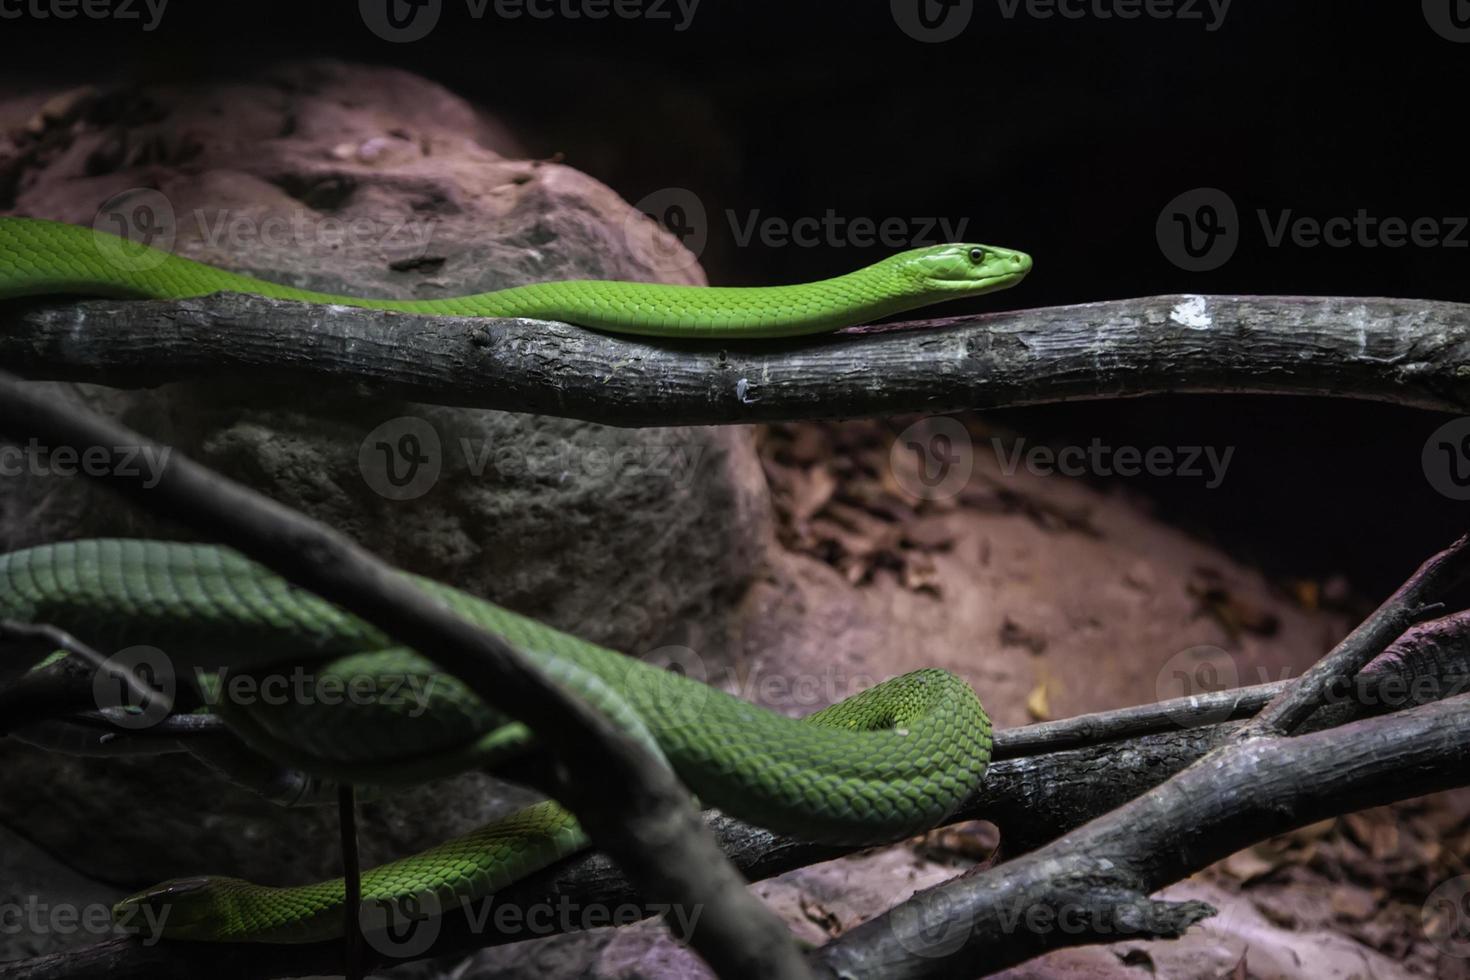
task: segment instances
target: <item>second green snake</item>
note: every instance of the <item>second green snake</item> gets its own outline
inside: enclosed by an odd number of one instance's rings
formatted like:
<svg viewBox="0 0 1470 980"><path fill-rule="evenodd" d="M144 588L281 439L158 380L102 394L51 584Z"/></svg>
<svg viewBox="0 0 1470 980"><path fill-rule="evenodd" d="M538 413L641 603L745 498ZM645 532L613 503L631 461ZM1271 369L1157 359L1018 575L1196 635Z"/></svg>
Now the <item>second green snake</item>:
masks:
<svg viewBox="0 0 1470 980"><path fill-rule="evenodd" d="M229 272L88 228L35 219L0 217L0 298L65 293L163 299L196 297L226 290L283 299L336 304L432 315L512 317L562 321L609 332L712 340L792 336L834 330L944 301L1009 288L1026 276L1033 262L1025 253L987 245L949 244L909 250L845 275L805 284L763 287L703 287L615 281L583 280L536 283L462 297L407 300L368 299L308 291Z"/></svg>
<svg viewBox="0 0 1470 980"><path fill-rule="evenodd" d="M474 766L494 766L530 749L532 737L412 650L396 646L374 628L224 548L134 540L89 540L43 546L0 556L0 618L56 625L104 652L145 644L158 649L182 678L197 678L212 707L251 748L270 759L328 777L366 784L416 781ZM665 760L703 802L758 825L815 841L858 845L890 841L939 824L970 793L989 764L991 724L970 687L949 672L930 668L895 678L800 720L778 715L696 681L607 650L433 581L410 578L471 622L506 638L556 681L583 697ZM478 899L587 845L572 816L554 803L543 803L445 844L364 873L363 898L366 903L430 902L445 910ZM207 941L309 942L341 935L343 881L271 888L231 878L203 877L165 883L120 903L118 917L137 926L142 908L168 938ZM289 698L239 697L239 690L262 692L280 665L306 668L307 683ZM341 698L355 684L373 697ZM425 692L422 701L400 696L405 689Z"/></svg>

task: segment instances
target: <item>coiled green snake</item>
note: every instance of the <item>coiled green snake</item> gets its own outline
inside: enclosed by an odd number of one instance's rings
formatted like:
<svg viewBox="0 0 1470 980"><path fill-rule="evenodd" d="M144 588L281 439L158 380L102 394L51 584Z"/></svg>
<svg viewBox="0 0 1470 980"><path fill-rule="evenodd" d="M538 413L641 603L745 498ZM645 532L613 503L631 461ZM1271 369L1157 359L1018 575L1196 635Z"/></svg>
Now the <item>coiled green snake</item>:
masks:
<svg viewBox="0 0 1470 980"><path fill-rule="evenodd" d="M222 547L148 541L92 540L42 546L0 556L0 618L58 626L103 651L143 644L158 648L250 748L271 760L321 777L366 785L403 785L475 767L496 767L533 749L534 735L490 708L416 652L396 645L366 624ZM702 802L758 825L815 841L845 844L884 843L936 825L953 812L986 771L991 747L990 721L970 687L949 672L930 668L895 678L799 720L778 715L691 679L589 643L428 579L411 579L474 623L499 634L666 761ZM1025 254L978 244L913 249L846 276L790 287L713 288L593 281L536 284L466 297L407 301L361 299L310 292L246 277L160 252L124 264L109 259L122 247L135 259L148 250L88 229L38 220L0 217L0 298L59 293L174 299L224 291L418 313L555 319L613 332L713 339L788 336L830 330L944 300L1008 287L1026 275L1032 262ZM363 903L433 902L445 910L479 899L588 845L570 813L548 801L419 854L367 871L361 879ZM136 924L145 908L165 938L201 941L311 942L342 935L344 881L272 888L222 876L171 880L121 901L114 911L119 921ZM285 665L308 671L292 698L235 699L228 678L251 677L258 692ZM356 683L371 696L342 699Z"/></svg>

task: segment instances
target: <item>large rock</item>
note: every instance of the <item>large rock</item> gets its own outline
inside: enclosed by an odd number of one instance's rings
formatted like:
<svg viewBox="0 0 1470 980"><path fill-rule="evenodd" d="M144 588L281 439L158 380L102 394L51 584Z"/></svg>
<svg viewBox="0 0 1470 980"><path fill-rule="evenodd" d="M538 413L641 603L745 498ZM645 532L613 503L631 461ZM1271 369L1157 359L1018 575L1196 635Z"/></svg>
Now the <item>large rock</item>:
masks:
<svg viewBox="0 0 1470 980"><path fill-rule="evenodd" d="M622 278L700 283L703 276L693 258L599 182L562 165L507 158L495 151L513 146L497 126L439 87L405 73L317 62L284 66L228 85L33 92L0 105L10 147L0 166L14 192L8 212L115 229L118 214L132 232L173 229L176 252L292 284L347 293L421 298L487 290L548 278ZM241 380L130 393L67 385L99 409L342 531L401 566L457 585L594 640L636 653L686 637L681 618L710 623L749 580L768 532L764 484L748 432L738 429L625 430L548 418L363 399L351 391L263 388ZM331 812L280 810L222 782L182 756L139 762L68 759L5 742L0 743L0 820L86 873L125 887L207 870L281 883L338 873ZM132 509L82 480L30 474L0 487L0 540L6 549L54 540L99 535L197 536ZM362 838L368 862L426 846L484 820L501 804L501 791L480 776L466 776L367 806ZM407 432L431 455L414 483L397 488L384 468ZM394 476L408 473L404 458L393 457Z"/></svg>

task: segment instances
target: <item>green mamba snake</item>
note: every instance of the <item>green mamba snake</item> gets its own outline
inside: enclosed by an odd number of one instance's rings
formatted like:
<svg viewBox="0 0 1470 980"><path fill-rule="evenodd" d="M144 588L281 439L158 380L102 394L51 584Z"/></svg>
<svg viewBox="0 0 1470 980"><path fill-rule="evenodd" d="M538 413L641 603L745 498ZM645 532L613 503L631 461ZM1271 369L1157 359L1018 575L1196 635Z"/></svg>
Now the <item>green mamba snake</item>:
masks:
<svg viewBox="0 0 1470 980"><path fill-rule="evenodd" d="M223 547L135 540L89 540L41 546L0 556L0 618L59 626L101 651L148 643L164 652L180 677L197 679L210 705L251 748L272 759L326 777L366 784L418 781L475 766L493 768L532 749L533 738L411 649L396 646L376 629ZM858 845L886 842L932 827L950 815L983 776L991 753L991 724L970 686L945 670L927 669L894 678L800 720L778 715L699 682L584 641L436 582L408 576L460 615L511 642L561 685L582 696L664 759L702 801L750 822L811 840ZM588 845L570 813L549 801L426 851L363 873L363 903L448 910L481 898ZM311 942L341 935L345 894L342 879L303 886L267 887L232 878L204 877L169 881L118 903L115 916L136 928L144 912L165 938L205 941ZM290 699L239 695L240 690L264 692L275 663L307 668L308 682ZM387 696L405 676L423 679L424 704ZM377 696L330 700L326 693L362 681Z"/></svg>
<svg viewBox="0 0 1470 980"><path fill-rule="evenodd" d="M177 299L230 291L290 300L345 305L431 315L514 317L561 321L615 333L715 340L793 336L834 330L943 301L1000 290L1016 284L1029 272L1033 260L1024 253L986 245L952 244L907 250L852 273L812 283L767 287L708 287L588 280L537 283L462 297L422 300L367 299L312 292L225 271L88 228L36 219L0 217L0 299L39 294L75 293L133 298Z"/></svg>
<svg viewBox="0 0 1470 980"><path fill-rule="evenodd" d="M332 779L371 785L415 782L472 767L492 767L531 750L533 735L491 709L412 650L394 646L376 630L223 548L136 541L88 541L45 546L0 557L0 617L63 627L98 649L148 644L165 650L174 668L193 679L206 701L252 749L280 764ZM774 714L709 687L582 641L437 583L412 579L465 617L502 636L660 756L703 801L751 822L812 840L852 844L881 843L933 826L949 815L983 774L990 755L990 722L969 686L944 670L923 670L901 676L798 721ZM1023 253L981 245L944 245L907 251L847 275L797 286L730 288L594 281L540 283L458 298L407 301L363 299L312 292L238 275L85 228L34 219L0 217L0 298L63 293L166 299L229 291L414 313L552 319L611 332L714 340L789 336L833 330L945 300L1008 288L1026 276L1032 260ZM548 801L432 849L363 873L363 903L459 905L475 900L588 845L569 812ZM309 942L341 935L344 882L275 888L217 876L167 882L120 902L115 914L126 923L146 909L168 938L204 941ZM305 697L233 701L227 677L270 681L270 663L312 667ZM378 697L364 701L326 697L365 678ZM423 682L424 702L413 706L394 696L406 677Z"/></svg>

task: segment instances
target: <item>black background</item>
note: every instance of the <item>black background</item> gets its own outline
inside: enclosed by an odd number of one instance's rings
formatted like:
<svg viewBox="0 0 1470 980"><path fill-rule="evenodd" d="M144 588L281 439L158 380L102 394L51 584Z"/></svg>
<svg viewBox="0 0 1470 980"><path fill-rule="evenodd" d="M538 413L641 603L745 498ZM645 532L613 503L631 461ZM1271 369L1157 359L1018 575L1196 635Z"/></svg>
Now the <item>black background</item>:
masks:
<svg viewBox="0 0 1470 980"><path fill-rule="evenodd" d="M1037 268L1018 290L947 307L945 312L1057 304L1175 292L1382 295L1470 301L1470 247L1271 247L1256 211L1328 218L1357 213L1408 219L1470 216L1463 145L1469 47L1438 36L1418 2L1235 0L1216 31L1205 3L1199 19L1123 19L1004 16L1000 0L975 0L969 27L951 42L922 44L902 32L887 2L738 3L703 0L685 31L672 4L669 19L471 18L465 0L445 0L439 25L417 43L385 43L366 28L356 3L209 3L172 0L153 33L130 21L0 19L6 76L143 79L228 73L244 63L315 54L401 66L440 81L506 122L532 156L554 156L608 183L631 202L666 187L689 188L710 208L710 242L701 257L713 283L793 282L848 270L891 251L885 247L737 245L722 212L794 219L807 216L966 220L966 238L1029 250ZM1036 438L1140 446L1235 446L1229 477L1217 491L1180 477L1127 480L1192 530L1279 574L1324 575L1340 571L1373 599L1462 529L1466 507L1433 491L1419 461L1425 441L1445 416L1331 399L1179 397L1006 412L1002 421ZM1170 263L1156 239L1155 220L1175 195L1204 186L1224 189L1241 212L1240 249L1217 271L1187 272Z"/></svg>

